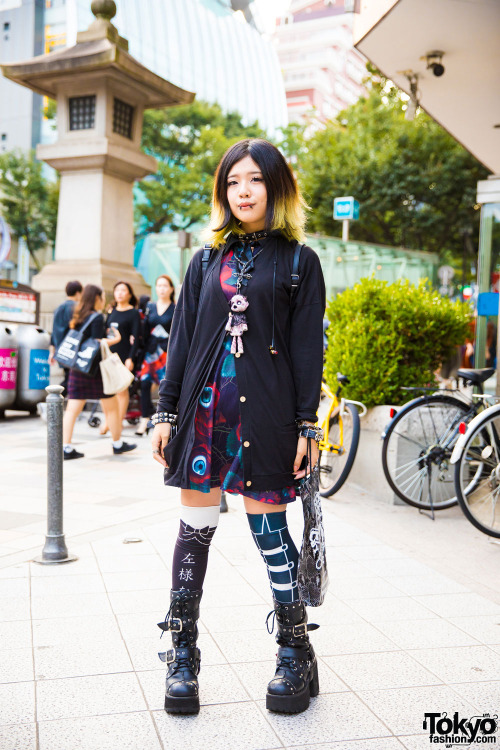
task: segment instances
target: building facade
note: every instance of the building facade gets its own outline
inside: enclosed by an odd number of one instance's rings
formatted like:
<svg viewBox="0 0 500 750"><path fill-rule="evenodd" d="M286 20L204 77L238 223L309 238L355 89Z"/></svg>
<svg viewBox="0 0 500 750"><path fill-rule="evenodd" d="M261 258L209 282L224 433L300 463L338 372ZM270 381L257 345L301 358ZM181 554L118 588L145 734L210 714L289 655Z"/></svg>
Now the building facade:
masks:
<svg viewBox="0 0 500 750"><path fill-rule="evenodd" d="M366 59L353 47L353 14L345 9L351 6L343 0L292 0L288 13L278 20L278 25L273 38L282 70L286 94L289 121L300 121L311 115L314 120L321 122L334 118L341 110L356 102L365 90L363 80L366 76Z"/></svg>
<svg viewBox="0 0 500 750"><path fill-rule="evenodd" d="M196 93L197 98L220 104L224 111L238 111L246 123L257 121L270 135L287 123L286 99L278 58L272 43L261 36L254 24L249 3L240 0L118 0L114 22L121 35L128 39L130 53L154 72L182 88ZM20 61L58 48L75 44L77 32L87 28L92 20L89 0L0 0L0 62ZM44 104L42 98L0 77L0 148L5 151L17 147L27 149L39 142L53 141L52 124L43 118Z"/></svg>
<svg viewBox="0 0 500 750"><path fill-rule="evenodd" d="M31 149L41 140L42 97L0 76L0 152L18 148ZM0 60L6 61L27 59L43 53L43 20L45 0L0 0Z"/></svg>

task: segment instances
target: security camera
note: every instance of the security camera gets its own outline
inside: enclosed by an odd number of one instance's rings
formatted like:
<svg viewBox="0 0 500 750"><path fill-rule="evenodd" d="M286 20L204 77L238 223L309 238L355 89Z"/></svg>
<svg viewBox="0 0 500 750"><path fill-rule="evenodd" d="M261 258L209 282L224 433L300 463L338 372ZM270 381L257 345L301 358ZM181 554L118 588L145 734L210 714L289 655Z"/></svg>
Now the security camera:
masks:
<svg viewBox="0 0 500 750"><path fill-rule="evenodd" d="M437 77L441 77L445 72L445 68L442 62L442 58L445 52L437 51L426 54L427 65L427 69L431 69L434 76Z"/></svg>
<svg viewBox="0 0 500 750"><path fill-rule="evenodd" d="M439 77L443 75L445 71L445 70L444 66L440 63L436 62L432 62L428 66L432 71L434 76Z"/></svg>

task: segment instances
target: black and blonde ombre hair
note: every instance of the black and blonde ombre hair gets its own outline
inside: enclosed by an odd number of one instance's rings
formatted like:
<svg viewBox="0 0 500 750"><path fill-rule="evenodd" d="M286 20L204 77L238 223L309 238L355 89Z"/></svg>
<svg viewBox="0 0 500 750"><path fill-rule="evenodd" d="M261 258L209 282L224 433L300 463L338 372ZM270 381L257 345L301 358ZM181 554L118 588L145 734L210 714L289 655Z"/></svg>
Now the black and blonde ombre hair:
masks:
<svg viewBox="0 0 500 750"><path fill-rule="evenodd" d="M217 247L223 243L226 235L230 232L237 234L244 234L244 230L231 211L227 197L228 177L235 164L249 155L261 170L267 193L266 226L267 231L280 230L290 240L304 241L305 210L307 206L300 193L294 174L281 153L275 146L266 140L255 138L240 141L229 148L222 158L216 170L213 194L210 228L204 232L205 239Z"/></svg>

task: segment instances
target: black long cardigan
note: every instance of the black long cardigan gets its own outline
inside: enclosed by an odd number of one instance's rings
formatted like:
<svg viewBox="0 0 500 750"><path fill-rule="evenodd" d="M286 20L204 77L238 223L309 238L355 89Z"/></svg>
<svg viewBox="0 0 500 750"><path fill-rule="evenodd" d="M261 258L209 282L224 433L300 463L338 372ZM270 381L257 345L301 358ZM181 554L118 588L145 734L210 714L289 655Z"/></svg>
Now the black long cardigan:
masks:
<svg viewBox="0 0 500 750"><path fill-rule="evenodd" d="M245 292L249 300L247 312L248 331L243 334L244 353L235 359L240 405L244 485L253 491L279 489L293 484L293 463L297 448L296 418L315 421L320 395L323 364L323 320L325 308L325 286L318 255L310 248L304 245L300 258L300 283L291 300L291 273L295 245L278 232L274 232L262 241L264 249L255 262L255 268ZM212 255L202 284L201 251L196 252L188 268L173 319L169 343L166 376L160 383L158 412L178 413L178 432L164 450L168 466L164 474L165 484L189 489L189 460L195 436L195 415L199 398L221 348L228 316L229 306L219 280L222 255L238 238L230 234L225 246ZM269 348L272 340L273 314L276 355L271 355ZM273 278L276 259L275 297L273 305Z"/></svg>

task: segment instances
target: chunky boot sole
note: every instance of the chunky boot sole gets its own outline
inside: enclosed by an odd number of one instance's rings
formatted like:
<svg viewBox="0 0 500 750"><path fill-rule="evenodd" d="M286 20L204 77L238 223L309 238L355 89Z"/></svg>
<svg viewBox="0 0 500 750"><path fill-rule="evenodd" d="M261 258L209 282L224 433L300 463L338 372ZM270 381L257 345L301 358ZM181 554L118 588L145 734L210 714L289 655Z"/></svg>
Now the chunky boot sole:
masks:
<svg viewBox="0 0 500 750"><path fill-rule="evenodd" d="M309 684L301 691L297 693L288 695L275 695L268 692L266 696L266 708L271 711L278 713L285 713L294 714L303 712L309 707L310 701L310 697L316 697L319 693L319 684L318 667L317 662L315 662Z"/></svg>
<svg viewBox="0 0 500 750"><path fill-rule="evenodd" d="M198 696L178 697L173 697L166 695L165 698L164 708L167 713L172 714L195 714L199 713L200 707L199 698Z"/></svg>

